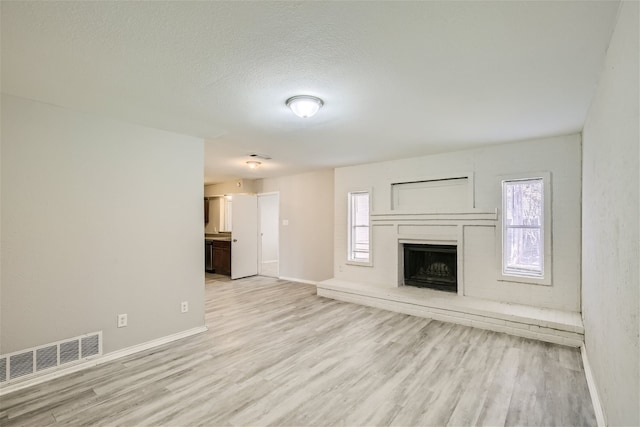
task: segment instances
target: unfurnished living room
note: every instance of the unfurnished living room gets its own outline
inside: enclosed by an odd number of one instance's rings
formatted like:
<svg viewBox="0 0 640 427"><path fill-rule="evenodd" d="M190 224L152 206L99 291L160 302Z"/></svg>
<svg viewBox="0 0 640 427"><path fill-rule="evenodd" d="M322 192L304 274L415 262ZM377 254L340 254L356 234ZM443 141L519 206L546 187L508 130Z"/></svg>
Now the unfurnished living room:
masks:
<svg viewBox="0 0 640 427"><path fill-rule="evenodd" d="M99 1L0 1L1 70L0 153L0 424L4 426L104 425L125 426L474 426L640 426L640 3L636 1L475 1Z"/></svg>

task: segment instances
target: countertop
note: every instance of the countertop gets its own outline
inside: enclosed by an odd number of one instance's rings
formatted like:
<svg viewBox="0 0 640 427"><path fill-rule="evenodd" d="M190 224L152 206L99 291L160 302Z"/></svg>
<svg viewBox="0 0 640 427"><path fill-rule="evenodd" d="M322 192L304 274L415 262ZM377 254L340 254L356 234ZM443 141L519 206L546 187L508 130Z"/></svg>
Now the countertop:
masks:
<svg viewBox="0 0 640 427"><path fill-rule="evenodd" d="M223 236L217 236L205 235L205 241L231 241L231 236L227 236L221 235Z"/></svg>

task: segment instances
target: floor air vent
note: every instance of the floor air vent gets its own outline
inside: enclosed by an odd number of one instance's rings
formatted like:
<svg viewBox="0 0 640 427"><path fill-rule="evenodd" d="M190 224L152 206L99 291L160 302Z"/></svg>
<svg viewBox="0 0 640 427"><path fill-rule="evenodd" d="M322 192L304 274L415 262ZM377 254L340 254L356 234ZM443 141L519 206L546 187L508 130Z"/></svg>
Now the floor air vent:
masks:
<svg viewBox="0 0 640 427"><path fill-rule="evenodd" d="M29 378L47 372L98 356L102 355L102 331L88 334L68 339L0 356L0 383L11 382L15 380Z"/></svg>
<svg viewBox="0 0 640 427"><path fill-rule="evenodd" d="M0 357L0 383L5 382L7 378L7 374L6 369L7 371L7 366L6 357L2 357L1 359Z"/></svg>
<svg viewBox="0 0 640 427"><path fill-rule="evenodd" d="M58 352L58 348L57 344L52 346L46 347L36 350L36 371L39 371L57 366Z"/></svg>

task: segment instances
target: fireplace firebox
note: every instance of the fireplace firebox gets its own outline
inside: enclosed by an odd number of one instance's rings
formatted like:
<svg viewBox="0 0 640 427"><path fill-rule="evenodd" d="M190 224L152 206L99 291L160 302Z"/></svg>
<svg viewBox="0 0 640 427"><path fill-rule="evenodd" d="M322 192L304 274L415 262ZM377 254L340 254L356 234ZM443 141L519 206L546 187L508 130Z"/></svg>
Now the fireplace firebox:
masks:
<svg viewBox="0 0 640 427"><path fill-rule="evenodd" d="M404 284L408 286L413 286L453 292L457 292L457 247L453 245L408 244L403 244L404 250Z"/></svg>

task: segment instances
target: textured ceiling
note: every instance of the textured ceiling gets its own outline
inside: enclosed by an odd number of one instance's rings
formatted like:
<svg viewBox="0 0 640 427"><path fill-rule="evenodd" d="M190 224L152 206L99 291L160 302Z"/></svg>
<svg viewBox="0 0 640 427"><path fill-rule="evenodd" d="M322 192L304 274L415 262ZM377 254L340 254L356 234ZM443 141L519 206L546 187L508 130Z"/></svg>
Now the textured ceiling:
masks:
<svg viewBox="0 0 640 427"><path fill-rule="evenodd" d="M524 2L17 2L1 1L2 92L205 138L205 182L212 183L235 177L268 177L322 168L400 158L523 139L581 131L617 14L618 1ZM326 106L312 119L298 119L284 106L285 99L296 94L312 94L323 98ZM249 171L244 164L252 151L272 156L258 171Z"/></svg>

